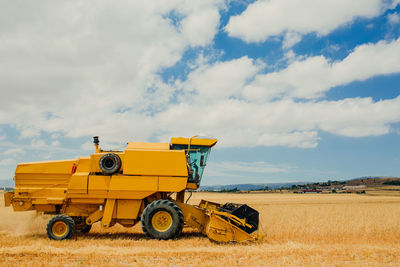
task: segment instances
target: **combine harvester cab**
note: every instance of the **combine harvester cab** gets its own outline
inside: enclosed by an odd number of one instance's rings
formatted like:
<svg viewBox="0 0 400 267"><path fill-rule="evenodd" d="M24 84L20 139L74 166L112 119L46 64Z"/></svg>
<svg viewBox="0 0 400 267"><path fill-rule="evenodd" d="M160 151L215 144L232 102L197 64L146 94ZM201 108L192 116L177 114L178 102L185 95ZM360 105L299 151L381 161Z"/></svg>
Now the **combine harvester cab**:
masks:
<svg viewBox="0 0 400 267"><path fill-rule="evenodd" d="M6 206L13 206L14 211L34 210L55 215L47 225L47 234L50 239L61 240L71 238L75 232L88 233L94 223L99 222L104 229L118 223L126 227L133 226L140 221L144 232L149 238L164 239L176 238L181 232L185 224L197 229L214 241L223 242L253 240L257 238L259 215L257 211L244 204L227 203L223 205L203 200L197 205L185 204L185 190L198 190L211 148L217 143L217 139L187 138L172 138L170 143L148 143L130 142L124 151L104 151L100 149L98 137L94 137L95 152L89 157L82 157L72 160L25 163L18 164L15 174L15 192L6 192L4 196Z"/></svg>

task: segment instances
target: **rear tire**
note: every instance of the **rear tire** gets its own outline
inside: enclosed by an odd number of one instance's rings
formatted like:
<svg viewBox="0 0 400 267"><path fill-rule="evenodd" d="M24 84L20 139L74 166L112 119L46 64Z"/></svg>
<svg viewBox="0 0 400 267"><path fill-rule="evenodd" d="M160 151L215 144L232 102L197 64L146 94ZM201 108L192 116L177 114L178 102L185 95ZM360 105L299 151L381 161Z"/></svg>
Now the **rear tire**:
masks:
<svg viewBox="0 0 400 267"><path fill-rule="evenodd" d="M46 229L47 235L49 239L58 240L70 239L73 235L75 230L75 225L74 220L70 217L66 215L57 215L51 219L47 225Z"/></svg>
<svg viewBox="0 0 400 267"><path fill-rule="evenodd" d="M182 231L184 224L184 218L183 214L181 210L173 201L165 199L161 199L154 201L146 207L142 214L141 219L141 223L143 231L147 237L151 238L160 239L169 239L174 238L179 235Z"/></svg>

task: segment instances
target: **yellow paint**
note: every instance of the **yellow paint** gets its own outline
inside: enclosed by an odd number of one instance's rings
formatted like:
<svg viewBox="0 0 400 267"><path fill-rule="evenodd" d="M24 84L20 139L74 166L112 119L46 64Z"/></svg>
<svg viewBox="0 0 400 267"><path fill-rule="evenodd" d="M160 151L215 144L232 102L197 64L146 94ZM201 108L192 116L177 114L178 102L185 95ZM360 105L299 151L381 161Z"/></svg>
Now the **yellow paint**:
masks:
<svg viewBox="0 0 400 267"><path fill-rule="evenodd" d="M137 219L137 218L142 201L143 200L126 200L118 199L117 202L116 214L116 218L121 219Z"/></svg>
<svg viewBox="0 0 400 267"><path fill-rule="evenodd" d="M158 191L158 177L154 176L133 176L117 175L112 177L109 187L108 198L133 199L142 199Z"/></svg>
<svg viewBox="0 0 400 267"><path fill-rule="evenodd" d="M158 191L167 192L177 192L181 191L185 189L187 184L187 177L164 177L160 176L158 181L159 187L158 186Z"/></svg>
<svg viewBox="0 0 400 267"><path fill-rule="evenodd" d="M107 198L108 192L110 185L111 178L110 176L98 175L89 175L88 180L88 191L89 197L94 198Z"/></svg>
<svg viewBox="0 0 400 267"><path fill-rule="evenodd" d="M90 170L91 162L90 157L80 157L78 160L78 162L76 164L77 169L76 170L77 173L82 172L86 172Z"/></svg>
<svg viewBox="0 0 400 267"><path fill-rule="evenodd" d="M109 227L113 216L115 205L115 199L108 199L106 203L104 212L102 220L102 226L106 228Z"/></svg>
<svg viewBox="0 0 400 267"><path fill-rule="evenodd" d="M36 211L41 212L54 212L56 211L55 206L56 205L47 204L43 204L45 205L35 205L35 207Z"/></svg>
<svg viewBox="0 0 400 267"><path fill-rule="evenodd" d="M186 189L193 190L197 190L198 189L198 185L195 183L187 183Z"/></svg>
<svg viewBox="0 0 400 267"><path fill-rule="evenodd" d="M69 175L71 174L72 166L74 163L78 163L76 159L72 159L70 160L62 160L54 161L40 162L36 162L22 163L18 164L15 174L17 175L20 174L32 174L36 173L45 174L50 174L54 175L59 174L64 174Z"/></svg>
<svg viewBox="0 0 400 267"><path fill-rule="evenodd" d="M233 241L240 242L248 240L254 240L258 237L249 234L222 218L225 217L242 225L250 226L243 220L229 213L216 211L221 204L202 200L199 206L197 207L183 203L177 203L184 215L185 222L190 226L197 229L211 239L218 242L228 242Z"/></svg>
<svg viewBox="0 0 400 267"><path fill-rule="evenodd" d="M135 150L126 150L125 155L125 162L132 162L132 164L126 164L123 168L123 173L126 175L158 176L178 176L187 177L188 175L186 163L186 158L184 150Z"/></svg>
<svg viewBox="0 0 400 267"><path fill-rule="evenodd" d="M12 201L13 210L16 211L22 211L33 210L34 208L34 206L32 206L32 201L31 199L27 199L17 198L14 197Z"/></svg>
<svg viewBox="0 0 400 267"><path fill-rule="evenodd" d="M203 139L194 137L192 138L187 138L180 137L176 138L171 138L171 144L180 145L189 145L189 142L191 146L195 145L200 146L207 146L211 147L215 145L216 144L218 140L216 139Z"/></svg>
<svg viewBox="0 0 400 267"><path fill-rule="evenodd" d="M63 203L65 199L66 198L60 197L48 197L47 199L46 197L46 202L50 204L55 204L55 205L59 204L63 204Z"/></svg>
<svg viewBox="0 0 400 267"><path fill-rule="evenodd" d="M88 180L89 172L75 172L71 177L69 181L68 190L69 193L76 193L87 194L88 188Z"/></svg>
<svg viewBox="0 0 400 267"><path fill-rule="evenodd" d="M11 205L14 193L12 192L5 192L4 195L5 207L7 207Z"/></svg>
<svg viewBox="0 0 400 267"><path fill-rule="evenodd" d="M255 240L256 238L230 223L219 216L218 216L213 212L211 212L208 222L206 226L206 233L209 238L215 241L220 242L232 242L230 241L240 242L250 240ZM227 212L225 215L229 215Z"/></svg>
<svg viewBox="0 0 400 267"><path fill-rule="evenodd" d="M129 142L126 149L129 150L133 149L136 150L169 150L170 148L170 144L168 143L152 143L134 142Z"/></svg>
<svg viewBox="0 0 400 267"><path fill-rule="evenodd" d="M70 202L73 204L104 204L104 199L102 198L71 198Z"/></svg>
<svg viewBox="0 0 400 267"><path fill-rule="evenodd" d="M67 232L68 231L68 227L66 223L62 221L58 221L54 223L52 227L52 232L55 236L60 237L64 236Z"/></svg>
<svg viewBox="0 0 400 267"><path fill-rule="evenodd" d="M172 217L167 211L158 211L153 215L152 220L152 225L155 230L159 232L166 232L171 227L173 222Z"/></svg>
<svg viewBox="0 0 400 267"><path fill-rule="evenodd" d="M97 209L97 210L93 212L88 216L86 220L86 224L91 225L96 222L100 220L103 216L104 212L103 210Z"/></svg>
<svg viewBox="0 0 400 267"><path fill-rule="evenodd" d="M177 204L181 209L184 216L184 221L190 226L197 229L204 234L206 234L205 230L205 226L207 221L209 217L206 214L205 210L182 202L177 202Z"/></svg>

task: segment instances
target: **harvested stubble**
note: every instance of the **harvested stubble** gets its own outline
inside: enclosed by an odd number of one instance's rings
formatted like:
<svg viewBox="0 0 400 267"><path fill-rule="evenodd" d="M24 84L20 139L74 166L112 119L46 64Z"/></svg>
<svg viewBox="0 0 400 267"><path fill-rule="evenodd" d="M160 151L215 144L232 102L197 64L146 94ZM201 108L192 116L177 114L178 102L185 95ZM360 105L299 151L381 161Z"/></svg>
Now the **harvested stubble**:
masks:
<svg viewBox="0 0 400 267"><path fill-rule="evenodd" d="M202 199L224 203L229 201L248 204L260 211L262 226L265 237L262 241L239 244L217 244L187 228L180 239L163 241L145 239L139 224L133 228L125 228L118 226L105 230L96 224L88 235L76 237L67 241L50 241L45 234L45 226L50 216L37 216L32 212L15 213L9 208L4 208L4 203L0 201L0 255L4 266L24 265L47 266L121 266L125 265L146 266L260 266L264 265L273 266L319 266L323 265L344 266L397 266L400 261L400 198L388 196L342 195L251 194L194 193L190 203L197 203Z"/></svg>

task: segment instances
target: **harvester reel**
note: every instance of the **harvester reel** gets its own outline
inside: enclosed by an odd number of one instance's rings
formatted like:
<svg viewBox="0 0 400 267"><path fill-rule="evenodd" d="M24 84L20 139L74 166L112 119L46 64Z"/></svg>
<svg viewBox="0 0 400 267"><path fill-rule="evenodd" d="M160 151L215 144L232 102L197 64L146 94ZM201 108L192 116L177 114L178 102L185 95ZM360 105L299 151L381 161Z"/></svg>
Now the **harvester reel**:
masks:
<svg viewBox="0 0 400 267"><path fill-rule="evenodd" d="M111 175L119 171L119 170L121 166L121 161L120 157L116 154L112 153L107 153L102 156L99 161L99 166L103 173L107 175Z"/></svg>
<svg viewBox="0 0 400 267"><path fill-rule="evenodd" d="M173 201L165 199L160 199L153 202L146 207L142 214L141 219L141 223L143 231L147 237L159 239L170 239L175 237L179 235L182 231L184 224L184 218L183 214L181 210Z"/></svg>
<svg viewBox="0 0 400 267"><path fill-rule="evenodd" d="M49 239L58 240L70 239L73 235L75 230L75 225L74 220L70 217L66 215L57 215L51 219L47 225L46 229Z"/></svg>

